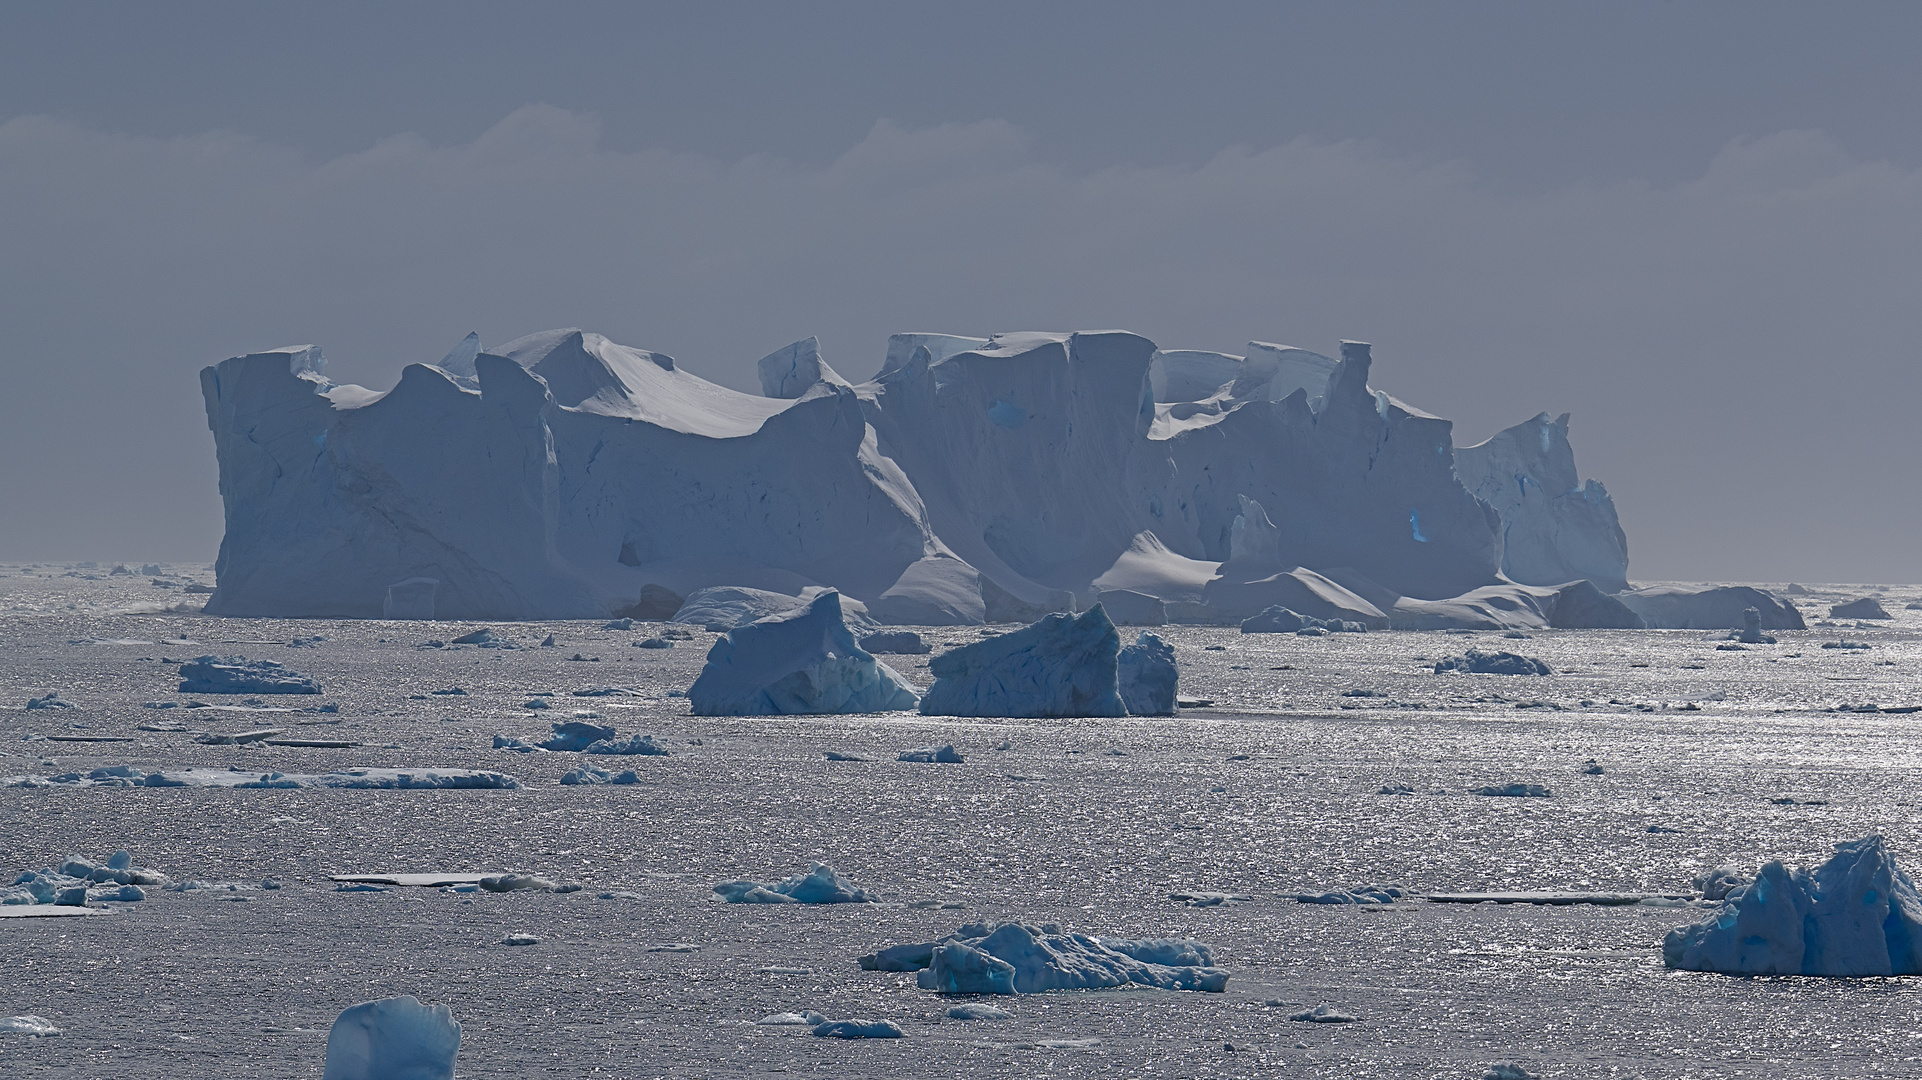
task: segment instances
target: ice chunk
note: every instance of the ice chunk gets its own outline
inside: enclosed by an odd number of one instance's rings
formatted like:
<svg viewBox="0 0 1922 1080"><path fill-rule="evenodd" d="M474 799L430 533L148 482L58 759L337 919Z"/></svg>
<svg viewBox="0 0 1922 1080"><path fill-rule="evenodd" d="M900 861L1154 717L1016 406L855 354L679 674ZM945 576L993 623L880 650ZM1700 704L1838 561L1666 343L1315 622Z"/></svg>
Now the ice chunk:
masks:
<svg viewBox="0 0 1922 1080"><path fill-rule="evenodd" d="M559 886L554 881L538 875L509 873L482 877L478 883L484 891L500 893L522 891L555 891Z"/></svg>
<svg viewBox="0 0 1922 1080"><path fill-rule="evenodd" d="M240 656L221 657L208 655L181 665L179 692L202 694L319 694L322 690L314 681L274 661L250 661Z"/></svg>
<svg viewBox="0 0 1922 1080"><path fill-rule="evenodd" d="M1117 680L1118 692L1128 713L1139 716L1171 716L1176 710L1178 674L1173 646L1151 633L1141 632L1134 645L1121 648L1117 660Z"/></svg>
<svg viewBox="0 0 1922 1080"><path fill-rule="evenodd" d="M1490 785L1473 789L1472 794L1493 797L1532 797L1543 798L1552 797L1549 789L1542 785L1519 782L1512 782L1504 785Z"/></svg>
<svg viewBox="0 0 1922 1080"><path fill-rule="evenodd" d="M589 746L614 739L618 733L612 727L579 720L552 723L553 736L539 745L541 749L563 752L586 750Z"/></svg>
<svg viewBox="0 0 1922 1080"><path fill-rule="evenodd" d="M1762 634L1761 615L1758 609L1752 607L1744 610L1742 628L1733 635L1741 644L1775 644L1776 638Z"/></svg>
<svg viewBox="0 0 1922 1080"><path fill-rule="evenodd" d="M1852 601L1831 606L1830 617L1838 619L1863 619L1888 620L1893 618L1874 597L1863 597Z"/></svg>
<svg viewBox="0 0 1922 1080"><path fill-rule="evenodd" d="M951 744L938 747L923 748L907 750L900 753L897 760L904 762L929 763L963 763L963 758Z"/></svg>
<svg viewBox="0 0 1922 1080"><path fill-rule="evenodd" d="M712 889L729 903L796 903L821 904L870 902L875 898L866 891L856 887L826 864L815 862L807 874L794 876L774 884L764 886L751 881L740 880L718 883Z"/></svg>
<svg viewBox="0 0 1922 1080"><path fill-rule="evenodd" d="M1309 1010L1291 1014L1288 1019L1292 1021L1316 1023L1351 1023L1357 1021L1357 1017L1322 1003Z"/></svg>
<svg viewBox="0 0 1922 1080"><path fill-rule="evenodd" d="M970 1021L995 1020L1011 1019L1013 1014L996 1006L983 1002L971 1002L951 1007L946 1014L949 1018Z"/></svg>
<svg viewBox="0 0 1922 1080"><path fill-rule="evenodd" d="M919 987L945 993L1023 994L1065 989L1100 989L1133 985L1212 992L1224 991L1229 976L1214 967L1207 946L1184 941L1104 939L1066 932L1051 924L1036 926L1011 922L992 927L975 923L932 945L930 965L916 977Z"/></svg>
<svg viewBox="0 0 1922 1080"><path fill-rule="evenodd" d="M1450 671L1483 674L1518 675L1551 675L1553 669L1543 661L1504 651L1491 652L1472 648L1463 656L1445 658L1435 663L1434 671L1438 674Z"/></svg>
<svg viewBox="0 0 1922 1080"><path fill-rule="evenodd" d="M1922 974L1922 900L1909 876L1895 865L1882 836L1872 835L1860 840L1836 844L1834 857L1813 871L1787 868L1779 861L1768 862L1747 888L1729 893L1725 908L1713 919L1669 932L1663 944L1664 963L1671 968L1732 974L1769 974L1855 977Z"/></svg>
<svg viewBox="0 0 1922 1080"><path fill-rule="evenodd" d="M739 627L722 636L710 650L702 672L688 692L695 715L758 715L856 713L914 709L917 695L901 676L858 646L845 623L839 594L826 591L804 608Z"/></svg>
<svg viewBox="0 0 1922 1080"><path fill-rule="evenodd" d="M815 1027L827 1022L826 1017L821 1014L810 1011L803 1013L787 1012L771 1014L759 1020L756 1024L775 1026L804 1026Z"/></svg>
<svg viewBox="0 0 1922 1080"><path fill-rule="evenodd" d="M41 696L29 699L25 707L28 711L37 710L68 709L75 707L70 703L62 700L59 691L51 691Z"/></svg>
<svg viewBox="0 0 1922 1080"><path fill-rule="evenodd" d="M523 946L539 944L543 939L536 935L525 933L516 933L505 936L501 943L508 946Z"/></svg>
<svg viewBox="0 0 1922 1080"><path fill-rule="evenodd" d="M1694 883L1701 891L1701 899L1709 901L1722 901L1751 884L1751 877L1738 866L1724 864L1697 876Z"/></svg>
<svg viewBox="0 0 1922 1080"><path fill-rule="evenodd" d="M904 1036L903 1030L891 1021L852 1019L822 1023L813 1029L813 1036L846 1039L899 1038Z"/></svg>
<svg viewBox="0 0 1922 1080"><path fill-rule="evenodd" d="M0 1034L20 1034L41 1037L62 1035L62 1031L47 1019L34 1015L0 1016Z"/></svg>
<svg viewBox="0 0 1922 1080"><path fill-rule="evenodd" d="M671 752L651 735L634 735L624 739L612 737L600 739L583 748L584 753L602 755L646 756L667 756Z"/></svg>
<svg viewBox="0 0 1922 1080"><path fill-rule="evenodd" d="M410 996L382 999L358 1004L340 1013L329 1032L323 1080L453 1080L461 1030L445 1005L429 1007Z"/></svg>
<svg viewBox="0 0 1922 1080"><path fill-rule="evenodd" d="M1080 615L1052 614L1023 629L950 650L930 660L929 669L936 679L920 702L923 714L992 717L1108 717L1126 715L1116 684L1119 635L1099 604Z"/></svg>

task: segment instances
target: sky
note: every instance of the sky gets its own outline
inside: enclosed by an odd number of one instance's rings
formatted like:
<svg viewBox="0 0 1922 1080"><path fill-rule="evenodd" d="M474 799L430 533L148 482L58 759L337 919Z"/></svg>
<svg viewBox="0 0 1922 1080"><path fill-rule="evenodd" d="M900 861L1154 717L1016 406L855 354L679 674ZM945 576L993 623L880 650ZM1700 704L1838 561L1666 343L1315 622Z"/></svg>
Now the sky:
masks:
<svg viewBox="0 0 1922 1080"><path fill-rule="evenodd" d="M211 561L223 530L216 469L196 372L224 357L298 342L322 345L334 379L387 389L407 363L435 361L472 329L490 346L537 330L574 325L672 356L704 378L750 390L757 358L809 334L850 379L875 374L889 333L1129 328L1167 347L1239 351L1252 339L1334 353L1340 338L1374 342L1374 386L1454 423L1462 446L1542 412L1570 412L1578 465L1615 495L1637 580L1922 582L1918 347L1922 330L1922 5L1726 3L967 3L128 4L81 2L11 7L0 60L0 560Z"/></svg>

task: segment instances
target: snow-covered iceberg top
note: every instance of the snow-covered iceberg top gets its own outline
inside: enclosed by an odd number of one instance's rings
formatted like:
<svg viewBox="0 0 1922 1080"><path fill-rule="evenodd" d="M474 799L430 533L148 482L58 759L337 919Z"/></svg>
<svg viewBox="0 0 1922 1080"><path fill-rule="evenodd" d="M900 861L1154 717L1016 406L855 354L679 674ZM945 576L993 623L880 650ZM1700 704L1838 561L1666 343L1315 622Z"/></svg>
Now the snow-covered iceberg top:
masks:
<svg viewBox="0 0 1922 1080"><path fill-rule="evenodd" d="M759 620L726 633L710 648L706 665L687 694L695 715L769 715L858 713L911 710L919 703L916 692L898 673L859 647L844 621L840 595L829 590L804 608Z"/></svg>
<svg viewBox="0 0 1922 1080"><path fill-rule="evenodd" d="M1118 689L1119 634L1099 603L1083 614L1051 614L1025 628L946 651L930 660L929 671L936 678L920 702L922 714L985 717L1113 717L1127 714Z"/></svg>
<svg viewBox="0 0 1922 1080"><path fill-rule="evenodd" d="M1786 868L1779 860L1766 863L1750 885L1729 891L1724 908L1711 920L1670 931L1663 944L1664 963L1670 968L1731 974L1854 977L1922 974L1922 898L1908 875L1896 866L1881 835L1872 835L1860 840L1836 844L1836 855L1815 870Z"/></svg>

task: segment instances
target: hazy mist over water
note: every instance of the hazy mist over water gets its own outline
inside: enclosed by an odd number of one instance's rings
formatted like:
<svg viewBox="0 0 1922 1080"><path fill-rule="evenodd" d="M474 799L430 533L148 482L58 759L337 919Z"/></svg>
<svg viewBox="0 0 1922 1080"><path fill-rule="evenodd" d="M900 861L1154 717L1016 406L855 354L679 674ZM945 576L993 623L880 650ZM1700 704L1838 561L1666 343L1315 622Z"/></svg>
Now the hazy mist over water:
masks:
<svg viewBox="0 0 1922 1080"><path fill-rule="evenodd" d="M226 356L303 341L325 347L336 379L387 389L406 363L435 361L471 329L490 346L538 329L576 325L676 357L692 372L745 390L759 356L812 333L849 378L873 375L889 332L1129 328L1167 347L1239 351L1250 338L1330 352L1341 337L1375 342L1375 386L1455 423L1461 445L1542 412L1571 412L1578 463L1616 496L1637 579L1915 581L1921 509L1913 479L1922 250L1922 81L1909 57L1922 9L1883 4L1828 11L1752 4L1549 9L1526 5L1375 5L1316 10L1225 4L1194 14L1131 5L783 6L333 7L328 12L98 4L15 13L0 47L0 372L0 559L211 559L222 528L196 371Z"/></svg>

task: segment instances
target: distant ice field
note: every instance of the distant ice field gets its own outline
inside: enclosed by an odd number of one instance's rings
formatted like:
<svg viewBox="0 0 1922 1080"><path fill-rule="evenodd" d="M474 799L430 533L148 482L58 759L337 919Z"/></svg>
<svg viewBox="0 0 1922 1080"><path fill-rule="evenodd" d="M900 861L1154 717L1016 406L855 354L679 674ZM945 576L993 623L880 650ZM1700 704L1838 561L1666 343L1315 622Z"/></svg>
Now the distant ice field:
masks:
<svg viewBox="0 0 1922 1080"><path fill-rule="evenodd" d="M62 1036L0 1035L0 1072L10 1077L319 1077L328 1023L351 1003L401 993L450 1006L464 1030L460 1076L1473 1077L1506 1060L1548 1077L1922 1076L1922 998L1915 980L1742 979L1662 970L1662 933L1705 916L1702 908L1403 903L1382 907L1300 905L1292 896L1391 881L1420 894L1475 891L1688 892L1693 875L1725 862L1820 861L1833 842L1881 831L1910 870L1922 869L1922 713L1855 711L1922 706L1922 587L1891 586L1879 594L1891 624L1818 626L1830 604L1872 593L1869 586L1814 586L1795 598L1813 628L1737 652L1703 631L1242 635L1228 628L1156 627L1176 648L1183 697L1213 701L1168 719L990 722L898 715L700 719L683 698L715 636L698 630L671 650L634 648L659 626L219 620L195 614L207 567L113 575L108 567L0 566L0 778L51 777L116 766L310 775L361 768L492 770L517 778L507 791L0 786L0 878L124 847L177 880L285 884L279 890L160 892L100 919L0 919L0 1014L47 1017ZM995 1000L1012 1018L965 1022L907 975L860 971L860 954L1002 919L1057 923L1085 933L1207 941L1231 977L1225 994L1109 990ZM336 892L332 874L514 870L583 884L579 893ZM319 682L320 695L179 695L177 663L207 653L277 661ZM829 907L721 905L711 884L801 873L823 860L884 902ZM671 755L620 757L493 750L495 734L535 742L579 709L626 734L655 734ZM804 1011L899 1023L904 1039L846 1042L756 1020ZM1434 662L1475 646L1542 658L1554 676L1435 675ZM585 763L640 775L637 785L562 786L558 778ZM265 729L288 741L359 743L345 747L202 744L197 738ZM420 647L483 628L524 648ZM961 765L897 762L900 751L953 743ZM1290 1022L1319 1003L1359 1017L1351 1025ZM1174 891L1252 896L1200 909L1169 900ZM1546 786L1547 799L1470 794L1509 782ZM940 647L981 637L973 627L920 630ZM890 665L925 687L927 657L889 656ZM51 691L72 708L26 710Z"/></svg>

